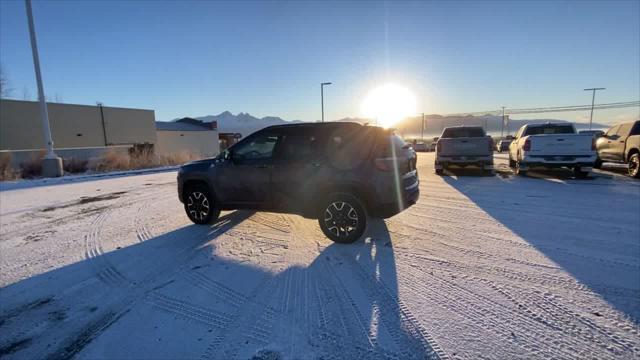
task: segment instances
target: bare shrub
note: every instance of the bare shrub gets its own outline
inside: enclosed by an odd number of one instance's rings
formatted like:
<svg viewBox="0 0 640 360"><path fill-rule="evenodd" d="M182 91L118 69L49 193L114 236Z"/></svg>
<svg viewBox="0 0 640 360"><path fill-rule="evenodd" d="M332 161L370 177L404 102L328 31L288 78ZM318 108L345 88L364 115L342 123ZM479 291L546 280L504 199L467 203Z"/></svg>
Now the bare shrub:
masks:
<svg viewBox="0 0 640 360"><path fill-rule="evenodd" d="M63 168L65 173L83 173L87 171L88 169L88 160L73 158L63 159Z"/></svg>
<svg viewBox="0 0 640 360"><path fill-rule="evenodd" d="M32 178L41 176L42 172L42 164L44 157L46 153L45 151L40 151L40 152L31 156L28 160L21 162L19 166L20 168L22 178Z"/></svg>
<svg viewBox="0 0 640 360"><path fill-rule="evenodd" d="M11 163L12 155L9 153L0 153L0 181L14 180L20 178L20 172L13 168Z"/></svg>

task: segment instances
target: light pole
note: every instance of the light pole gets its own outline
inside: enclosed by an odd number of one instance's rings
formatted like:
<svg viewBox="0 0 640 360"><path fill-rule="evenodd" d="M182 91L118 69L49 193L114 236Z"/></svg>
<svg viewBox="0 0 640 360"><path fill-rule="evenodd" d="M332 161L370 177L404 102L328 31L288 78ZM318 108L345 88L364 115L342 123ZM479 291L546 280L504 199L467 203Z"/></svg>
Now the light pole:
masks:
<svg viewBox="0 0 640 360"><path fill-rule="evenodd" d="M424 141L425 122L425 115L426 114L422 113L422 118L421 135L421 140Z"/></svg>
<svg viewBox="0 0 640 360"><path fill-rule="evenodd" d="M505 118L505 108L506 107L502 106L502 115L501 132L501 140L504 136L504 132Z"/></svg>
<svg viewBox="0 0 640 360"><path fill-rule="evenodd" d="M33 17L32 13L31 0L25 0L29 29L31 45L39 98L41 119L43 128L44 138L47 148L47 153L44 158L42 164L42 175L45 177L57 177L63 174L62 159L55 154L53 148L53 143L44 92L39 60Z"/></svg>
<svg viewBox="0 0 640 360"><path fill-rule="evenodd" d="M321 121L324 122L324 105L323 94L323 90L324 86L333 84L330 82L323 82L325 83L321 83L321 112L322 114Z"/></svg>
<svg viewBox="0 0 640 360"><path fill-rule="evenodd" d="M592 103L590 117L589 130L591 130L592 126L593 113L594 107L595 95L596 91L600 90L604 90L607 88L586 88L588 89L584 89L584 91L592 91Z"/></svg>

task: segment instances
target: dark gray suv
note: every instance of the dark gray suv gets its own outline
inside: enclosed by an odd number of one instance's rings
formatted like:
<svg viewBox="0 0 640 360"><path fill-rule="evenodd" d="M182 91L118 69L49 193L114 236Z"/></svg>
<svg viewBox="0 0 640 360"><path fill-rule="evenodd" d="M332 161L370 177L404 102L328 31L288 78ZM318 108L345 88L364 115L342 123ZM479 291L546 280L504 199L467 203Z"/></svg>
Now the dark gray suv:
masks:
<svg viewBox="0 0 640 360"><path fill-rule="evenodd" d="M367 216L386 218L394 215L416 202L419 196L416 152L391 130L347 122L303 123L268 127L252 134L214 158L197 161L183 165L178 172L178 194L188 216L194 223L205 224L216 220L221 210L248 209L299 214L304 217L317 219L324 234L334 242L351 243L361 237L366 227Z"/></svg>

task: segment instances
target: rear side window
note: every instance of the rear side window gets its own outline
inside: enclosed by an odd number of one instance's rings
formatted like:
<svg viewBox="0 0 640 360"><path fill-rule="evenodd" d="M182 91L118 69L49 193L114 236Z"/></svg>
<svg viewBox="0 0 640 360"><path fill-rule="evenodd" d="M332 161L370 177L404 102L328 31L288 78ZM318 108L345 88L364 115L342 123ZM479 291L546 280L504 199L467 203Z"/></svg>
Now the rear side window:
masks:
<svg viewBox="0 0 640 360"><path fill-rule="evenodd" d="M484 137L485 133L483 129L479 127L460 127L458 128L446 128L443 133L441 137L444 138L457 138L478 137Z"/></svg>
<svg viewBox="0 0 640 360"><path fill-rule="evenodd" d="M543 126L528 127L525 136L533 135L554 134L571 134L575 133L574 129L572 125L547 125Z"/></svg>
<svg viewBox="0 0 640 360"><path fill-rule="evenodd" d="M345 128L336 129L328 134L326 142L327 143L326 150L327 158L332 165L337 168L343 170L356 168L370 158L373 149L376 142L376 135L372 127Z"/></svg>
<svg viewBox="0 0 640 360"><path fill-rule="evenodd" d="M623 137L628 136L630 132L632 127L635 124L631 123L624 123L626 124L621 124L616 134L621 137Z"/></svg>
<svg viewBox="0 0 640 360"><path fill-rule="evenodd" d="M277 158L284 161L291 162L304 162L318 159L320 143L318 136L311 134L291 134L287 135L283 135L279 146L277 150Z"/></svg>
<svg viewBox="0 0 640 360"><path fill-rule="evenodd" d="M614 135L616 134L620 126L619 124L608 129L605 135L609 136Z"/></svg>
<svg viewBox="0 0 640 360"><path fill-rule="evenodd" d="M407 143L399 136L394 133L389 135L387 134L382 135L382 139L378 153L378 157L391 157L398 156L401 152L402 149L407 147Z"/></svg>
<svg viewBox="0 0 640 360"><path fill-rule="evenodd" d="M631 131L630 135L640 135L640 121L636 121Z"/></svg>

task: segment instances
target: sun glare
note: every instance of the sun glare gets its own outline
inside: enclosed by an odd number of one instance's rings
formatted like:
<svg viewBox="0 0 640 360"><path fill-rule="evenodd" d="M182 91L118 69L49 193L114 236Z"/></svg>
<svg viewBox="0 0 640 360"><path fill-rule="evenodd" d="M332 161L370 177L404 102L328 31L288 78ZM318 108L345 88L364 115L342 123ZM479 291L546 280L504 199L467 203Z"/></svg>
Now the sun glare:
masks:
<svg viewBox="0 0 640 360"><path fill-rule="evenodd" d="M363 116L372 120L384 127L390 127L399 121L407 117L415 115L416 111L416 99L412 92L406 88L395 84L385 84L374 89L368 94L362 103L361 110Z"/></svg>

